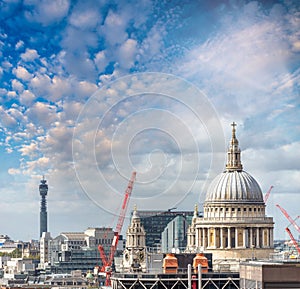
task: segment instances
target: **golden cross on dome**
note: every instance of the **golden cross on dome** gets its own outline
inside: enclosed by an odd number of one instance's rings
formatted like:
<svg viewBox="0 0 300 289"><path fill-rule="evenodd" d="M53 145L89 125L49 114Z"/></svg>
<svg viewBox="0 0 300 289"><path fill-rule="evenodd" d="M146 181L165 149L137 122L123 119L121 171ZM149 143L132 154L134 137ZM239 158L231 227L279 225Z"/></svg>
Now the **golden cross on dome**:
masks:
<svg viewBox="0 0 300 289"><path fill-rule="evenodd" d="M237 125L235 122L234 122L230 125L233 127L234 130Z"/></svg>

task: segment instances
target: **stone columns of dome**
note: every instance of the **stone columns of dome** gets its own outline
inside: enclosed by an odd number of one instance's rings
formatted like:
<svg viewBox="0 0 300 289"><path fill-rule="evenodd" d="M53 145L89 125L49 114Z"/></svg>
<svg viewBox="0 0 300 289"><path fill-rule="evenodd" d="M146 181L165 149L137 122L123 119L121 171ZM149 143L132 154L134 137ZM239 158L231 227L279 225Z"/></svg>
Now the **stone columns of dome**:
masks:
<svg viewBox="0 0 300 289"><path fill-rule="evenodd" d="M229 226L227 229L227 248L230 249L231 247L231 229Z"/></svg>
<svg viewBox="0 0 300 289"><path fill-rule="evenodd" d="M269 230L269 228L264 228L262 234L263 239L262 242L263 240L262 244L263 242L262 246L265 247L269 247L269 233L270 235Z"/></svg>
<svg viewBox="0 0 300 289"><path fill-rule="evenodd" d="M196 247L200 247L200 246L201 240L200 242L201 238L201 228L197 228L196 231Z"/></svg>
<svg viewBox="0 0 300 289"><path fill-rule="evenodd" d="M256 228L256 247L259 248L260 248L260 229L258 228Z"/></svg>
<svg viewBox="0 0 300 289"><path fill-rule="evenodd" d="M217 234L216 229L215 227L213 230L213 237L212 244L211 244L213 248L216 248L217 246L217 236L216 232Z"/></svg>
<svg viewBox="0 0 300 289"><path fill-rule="evenodd" d="M253 229L251 226L250 231L250 245L251 249L253 245L254 247L253 238Z"/></svg>
<svg viewBox="0 0 300 289"><path fill-rule="evenodd" d="M209 227L207 230L207 247L210 247L211 242L210 229Z"/></svg>
<svg viewBox="0 0 300 289"><path fill-rule="evenodd" d="M224 247L223 232L223 227L221 227L220 230L220 248L223 249Z"/></svg>
<svg viewBox="0 0 300 289"><path fill-rule="evenodd" d="M247 228L243 228L243 248L246 248L247 242Z"/></svg>
<svg viewBox="0 0 300 289"><path fill-rule="evenodd" d="M202 244L203 238L203 229L201 228L199 228L199 239L198 244L199 242L199 247L203 246L203 242Z"/></svg>
<svg viewBox="0 0 300 289"><path fill-rule="evenodd" d="M238 246L238 230L235 226L234 230L235 228L235 248L239 247Z"/></svg>
<svg viewBox="0 0 300 289"><path fill-rule="evenodd" d="M269 243L270 247L273 247L274 240L273 239L273 228L270 228L270 245Z"/></svg>

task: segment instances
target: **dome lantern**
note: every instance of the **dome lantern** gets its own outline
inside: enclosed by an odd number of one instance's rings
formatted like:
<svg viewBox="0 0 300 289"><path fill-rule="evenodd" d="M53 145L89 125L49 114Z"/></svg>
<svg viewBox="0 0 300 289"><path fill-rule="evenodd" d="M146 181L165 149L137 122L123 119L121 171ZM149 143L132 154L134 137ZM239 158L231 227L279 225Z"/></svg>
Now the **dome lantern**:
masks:
<svg viewBox="0 0 300 289"><path fill-rule="evenodd" d="M233 171L237 170L238 171L242 171L243 167L241 161L241 151L239 147L239 143L236 137L236 131L235 126L236 128L236 123L234 122L231 124L232 128L232 137L230 142L230 146L227 153L227 162L226 167L227 171Z"/></svg>
<svg viewBox="0 0 300 289"><path fill-rule="evenodd" d="M263 197L260 186L252 176L243 170L243 167L241 161L241 151L239 147L239 143L236 137L236 123L234 122L231 124L232 128L232 136L227 154L228 158L225 171L217 176L212 182L209 188L207 193L205 203L226 203L230 202L239 203L252 203L263 204Z"/></svg>

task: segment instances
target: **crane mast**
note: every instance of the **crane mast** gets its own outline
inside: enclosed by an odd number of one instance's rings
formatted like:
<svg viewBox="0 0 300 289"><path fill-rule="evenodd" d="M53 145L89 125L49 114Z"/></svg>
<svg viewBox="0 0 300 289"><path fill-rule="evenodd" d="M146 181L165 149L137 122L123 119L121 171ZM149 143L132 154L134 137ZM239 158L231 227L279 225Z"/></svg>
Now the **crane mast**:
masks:
<svg viewBox="0 0 300 289"><path fill-rule="evenodd" d="M133 186L136 176L136 172L133 172L132 174L126 190L125 193L121 209L116 227L115 234L111 245L109 254L108 258L106 257L104 249L102 245L99 245L98 248L103 265L100 271L107 273L106 274L106 280L105 284L106 286L110 286L111 267L117 247L119 239L122 229L127 209L130 197L132 192Z"/></svg>

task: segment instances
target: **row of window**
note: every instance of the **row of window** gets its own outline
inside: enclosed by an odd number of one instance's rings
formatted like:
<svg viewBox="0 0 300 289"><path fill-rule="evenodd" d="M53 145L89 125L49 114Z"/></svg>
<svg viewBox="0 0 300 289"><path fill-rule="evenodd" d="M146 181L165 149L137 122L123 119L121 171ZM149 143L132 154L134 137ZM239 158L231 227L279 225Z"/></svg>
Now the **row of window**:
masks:
<svg viewBox="0 0 300 289"><path fill-rule="evenodd" d="M238 212L242 211L242 208L244 212L247 212L247 210L250 212L252 212L252 208L254 212L259 212L263 211L263 208L257 207L259 208L254 207L254 208L249 207L239 208L241 207L236 208L232 208L226 207L225 210L227 212L231 211L233 212L238 211ZM217 211L223 212L224 207L223 209L222 207L220 208L207 208L203 209L208 213L209 212L219 212Z"/></svg>
<svg viewBox="0 0 300 289"><path fill-rule="evenodd" d="M97 245L100 244L111 244L113 240L114 239L110 239L104 238L102 239L96 239L96 243ZM85 240L83 241L84 240L78 241L71 240L67 241L70 246L75 245L82 245L80 246L86 245L86 241Z"/></svg>

